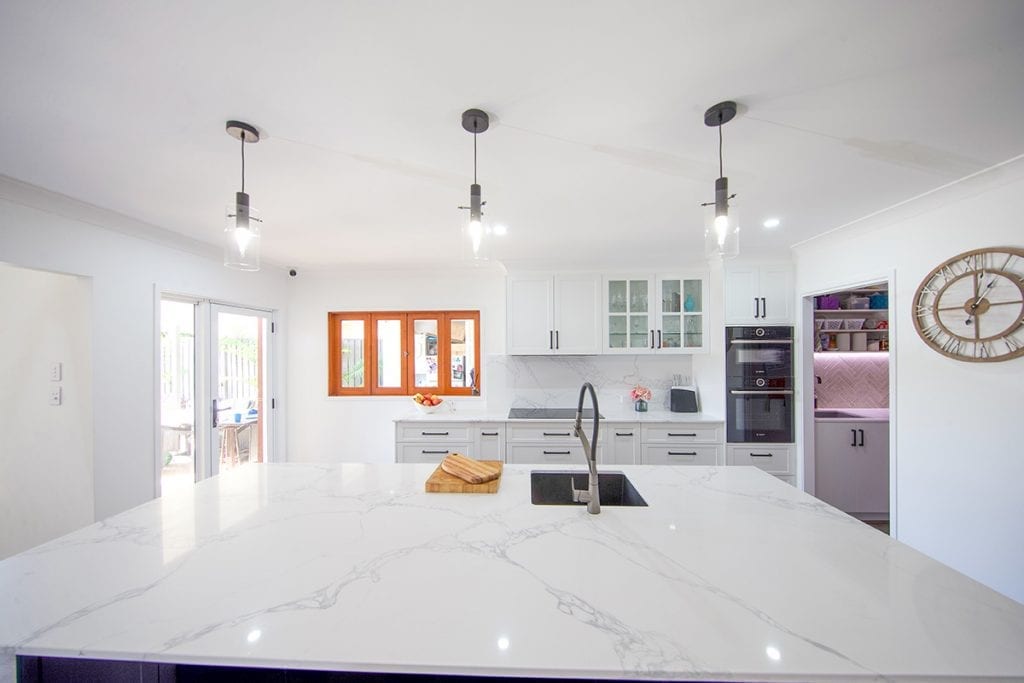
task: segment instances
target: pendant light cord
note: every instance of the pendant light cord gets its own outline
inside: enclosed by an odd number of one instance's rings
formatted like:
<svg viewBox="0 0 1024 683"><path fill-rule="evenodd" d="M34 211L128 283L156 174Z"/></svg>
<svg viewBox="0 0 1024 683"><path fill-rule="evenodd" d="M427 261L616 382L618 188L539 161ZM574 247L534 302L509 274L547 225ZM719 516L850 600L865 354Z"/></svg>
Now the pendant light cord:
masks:
<svg viewBox="0 0 1024 683"><path fill-rule="evenodd" d="M473 183L477 185L477 130L476 132L477 125L474 121L474 131L473 135L474 149L474 179Z"/></svg>
<svg viewBox="0 0 1024 683"><path fill-rule="evenodd" d="M241 143L241 190L243 194L245 191L245 153L244 153L246 137L246 133L243 131L240 137Z"/></svg>
<svg viewBox="0 0 1024 683"><path fill-rule="evenodd" d="M719 178L724 176L723 166L722 143L722 126L721 119L722 115L719 112L719 117L720 121L718 126L719 138L719 149L720 171Z"/></svg>

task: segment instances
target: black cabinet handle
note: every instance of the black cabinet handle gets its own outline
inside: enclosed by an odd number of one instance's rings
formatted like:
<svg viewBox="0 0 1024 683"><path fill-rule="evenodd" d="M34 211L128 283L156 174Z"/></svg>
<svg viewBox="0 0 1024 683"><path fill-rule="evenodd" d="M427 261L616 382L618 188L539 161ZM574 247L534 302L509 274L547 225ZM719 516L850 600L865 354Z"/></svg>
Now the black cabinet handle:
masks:
<svg viewBox="0 0 1024 683"><path fill-rule="evenodd" d="M773 457L773 453L749 453L750 457Z"/></svg>
<svg viewBox="0 0 1024 683"><path fill-rule="evenodd" d="M448 436L450 432L444 431L446 432L421 432L422 437L423 436Z"/></svg>
<svg viewBox="0 0 1024 683"><path fill-rule="evenodd" d="M543 436L566 436L564 437L570 436L570 433L566 432L565 433L557 432L559 433L553 432L542 432Z"/></svg>
<svg viewBox="0 0 1024 683"><path fill-rule="evenodd" d="M667 435L670 437L695 437L698 435L695 433L668 433Z"/></svg>
<svg viewBox="0 0 1024 683"><path fill-rule="evenodd" d="M481 432L481 436L499 436L499 432Z"/></svg>
<svg viewBox="0 0 1024 683"><path fill-rule="evenodd" d="M677 456L695 456L698 454L695 452L689 452L667 451L668 455Z"/></svg>
<svg viewBox="0 0 1024 683"><path fill-rule="evenodd" d="M568 455L572 452L567 450L565 451L550 451L544 450L543 453L545 455Z"/></svg>
<svg viewBox="0 0 1024 683"><path fill-rule="evenodd" d="M858 429L859 435L860 435L860 439L859 446L863 447L864 445L864 430L862 429Z"/></svg>
<svg viewBox="0 0 1024 683"><path fill-rule="evenodd" d="M662 337L662 332L659 328L658 333L658 339L657 348L663 348Z"/></svg>
<svg viewBox="0 0 1024 683"><path fill-rule="evenodd" d="M633 434L632 432L628 433L624 433L616 432L615 435L620 437L624 437L628 436L632 438Z"/></svg>
<svg viewBox="0 0 1024 683"><path fill-rule="evenodd" d="M549 330L549 350L553 350L554 349L553 336L553 330Z"/></svg>
<svg viewBox="0 0 1024 683"><path fill-rule="evenodd" d="M851 429L852 439L851 446L856 447L857 445L857 436L856 431L855 429Z"/></svg>
<svg viewBox="0 0 1024 683"><path fill-rule="evenodd" d="M650 337L651 339L650 344L650 348L653 349L655 348L654 343L654 329L650 330Z"/></svg>
<svg viewBox="0 0 1024 683"><path fill-rule="evenodd" d="M447 454L450 452L447 450L421 450L422 455L423 454Z"/></svg>
<svg viewBox="0 0 1024 683"><path fill-rule="evenodd" d="M560 347L559 340L559 331L555 329L555 347L556 351Z"/></svg>
<svg viewBox="0 0 1024 683"><path fill-rule="evenodd" d="M767 318L767 313L766 300L763 296L761 299L762 318Z"/></svg>

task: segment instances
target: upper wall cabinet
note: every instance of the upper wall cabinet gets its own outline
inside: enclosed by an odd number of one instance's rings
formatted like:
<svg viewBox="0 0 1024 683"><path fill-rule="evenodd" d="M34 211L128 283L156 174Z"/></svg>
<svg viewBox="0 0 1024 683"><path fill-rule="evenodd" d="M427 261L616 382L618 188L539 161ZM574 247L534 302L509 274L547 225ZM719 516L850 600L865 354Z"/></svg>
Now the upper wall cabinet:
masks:
<svg viewBox="0 0 1024 683"><path fill-rule="evenodd" d="M725 325L792 325L792 270L788 264L764 264L760 265L742 264L726 264L724 271Z"/></svg>
<svg viewBox="0 0 1024 683"><path fill-rule="evenodd" d="M589 355L601 353L601 281L598 275L586 274L552 275L548 274L518 274L507 277L506 353L510 355L548 355L561 354Z"/></svg>
<svg viewBox="0 0 1024 683"><path fill-rule="evenodd" d="M700 274L689 276L644 274L635 276L605 276L603 290L603 330L602 353L650 354L655 353L693 353L707 350L707 321L708 291L706 275Z"/></svg>

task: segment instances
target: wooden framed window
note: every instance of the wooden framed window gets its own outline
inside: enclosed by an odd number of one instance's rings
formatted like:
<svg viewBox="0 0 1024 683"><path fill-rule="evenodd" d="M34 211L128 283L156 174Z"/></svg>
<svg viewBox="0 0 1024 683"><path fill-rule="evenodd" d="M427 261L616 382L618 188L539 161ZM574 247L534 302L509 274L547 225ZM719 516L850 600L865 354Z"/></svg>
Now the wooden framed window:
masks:
<svg viewBox="0 0 1024 683"><path fill-rule="evenodd" d="M328 394L334 396L359 395L402 395L425 391L445 395L472 395L480 390L480 320L479 311L333 312L328 314Z"/></svg>

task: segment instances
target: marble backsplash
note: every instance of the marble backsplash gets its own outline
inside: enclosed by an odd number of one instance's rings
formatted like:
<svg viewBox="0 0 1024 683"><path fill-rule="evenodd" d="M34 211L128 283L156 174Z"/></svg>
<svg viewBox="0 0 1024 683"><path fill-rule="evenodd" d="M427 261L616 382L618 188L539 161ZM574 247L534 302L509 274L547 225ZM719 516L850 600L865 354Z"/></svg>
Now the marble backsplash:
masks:
<svg viewBox="0 0 1024 683"><path fill-rule="evenodd" d="M631 405L629 392L637 383L650 389L653 395L650 404L652 408L668 409L670 388L676 375L680 376L684 385L694 381L691 356L604 356L494 356L489 359L488 408L502 410L511 407L572 407L576 405L581 384L587 381L593 383L603 410L628 409Z"/></svg>
<svg viewBox="0 0 1024 683"><path fill-rule="evenodd" d="M887 353L816 353L814 357L814 374L822 380L821 384L814 385L818 408L889 408L889 358Z"/></svg>

